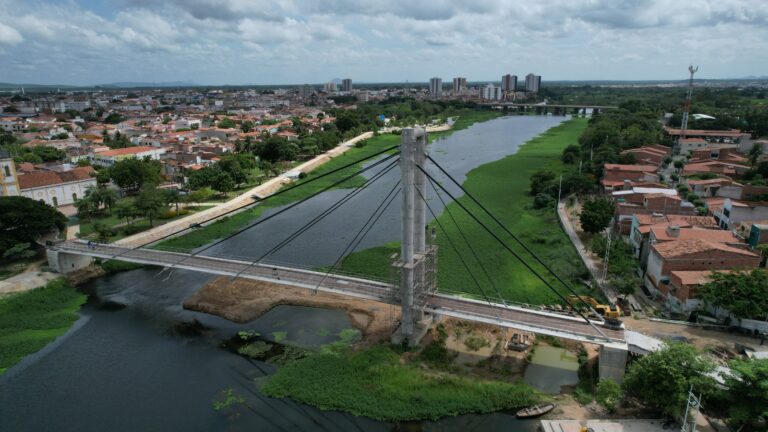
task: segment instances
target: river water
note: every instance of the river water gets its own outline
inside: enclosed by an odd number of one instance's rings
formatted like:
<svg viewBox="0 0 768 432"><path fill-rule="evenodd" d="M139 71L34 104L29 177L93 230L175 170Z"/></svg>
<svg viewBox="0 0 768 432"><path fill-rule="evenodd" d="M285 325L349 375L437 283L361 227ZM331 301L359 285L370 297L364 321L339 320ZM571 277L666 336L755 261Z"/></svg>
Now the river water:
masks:
<svg viewBox="0 0 768 432"><path fill-rule="evenodd" d="M158 269L141 269L100 278L85 287L96 294L81 310L81 318L69 332L42 351L28 357L0 377L0 431L24 432L29 431L273 431L306 430L350 431L428 430L482 431L503 429L533 432L538 422L518 422L511 413L460 416L435 422L411 424L383 423L345 413L327 412L287 400L262 397L252 381L275 370L272 365L231 354L220 347L221 341L242 330L256 331L268 337L285 338L306 345L326 343L351 326L346 316L338 311L293 307L277 308L253 322L240 325L210 315L184 310L180 303L210 280L210 275L179 270L158 275ZM513 116L482 123L430 144L430 154L461 181L472 168L514 153L520 144L564 120L556 117ZM300 241L280 251L274 260L312 266L332 263L349 240L350 227L360 226L396 179L396 168L389 176L374 184L369 192L359 196ZM280 217L282 223L261 226L243 238L225 242L213 252L254 257L345 193L335 189ZM398 239L400 207L394 205L361 245L362 249ZM232 414L215 411L212 404L219 393L229 388L244 398L249 409ZM193 333L179 328L179 322L200 321L205 330ZM439 201L431 200L430 205L438 208Z"/></svg>

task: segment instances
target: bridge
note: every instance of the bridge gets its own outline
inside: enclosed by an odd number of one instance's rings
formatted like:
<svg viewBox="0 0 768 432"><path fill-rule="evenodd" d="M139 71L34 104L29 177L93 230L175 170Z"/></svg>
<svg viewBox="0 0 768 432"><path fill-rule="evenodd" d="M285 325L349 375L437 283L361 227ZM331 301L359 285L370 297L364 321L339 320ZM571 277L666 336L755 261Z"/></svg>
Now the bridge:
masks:
<svg viewBox="0 0 768 432"><path fill-rule="evenodd" d="M521 108L538 108L567 111L585 111L586 109L590 109L594 112L599 112L611 109L616 109L619 107L617 106L590 104L549 104L542 102L529 102L499 101L490 101L486 102L481 102L480 105L496 107Z"/></svg>
<svg viewBox="0 0 768 432"><path fill-rule="evenodd" d="M496 232L500 229L510 236L570 292L575 292L518 238L426 153L427 134L424 129L409 128L402 130L402 144L367 157L383 157L377 161L326 187L193 252L165 251L158 242L210 224L227 213L137 246L70 241L49 244L47 251L50 269L63 273L83 268L96 258L191 270L212 274L256 280L367 299L399 306L401 311L400 323L393 337L393 342L415 344L428 329L434 318L444 316L502 326L601 346L600 375L620 382L623 375L628 350L623 328L610 327L602 320L588 318L554 287L550 281L507 244ZM472 276L482 296L478 299L440 293L437 286L437 248L427 230L427 211L437 218L426 198L429 185L442 201L445 194L455 202L542 282L565 302L574 313L559 312L494 300L477 280ZM326 271L270 263L268 257L309 229L394 168L398 163L400 168L400 178L343 252L342 256L354 250L398 195L402 195L400 254L393 257L392 267L397 275L390 281L344 274L336 269L341 257ZM260 257L245 259L205 254L210 248L244 232L348 180L376 167L379 171L309 222ZM489 215L499 226L493 227L482 221L424 168L429 161ZM357 161L283 189L270 196L276 196L350 167L362 161ZM232 210L239 211L270 198L266 197ZM466 270L471 276L473 272L462 258Z"/></svg>

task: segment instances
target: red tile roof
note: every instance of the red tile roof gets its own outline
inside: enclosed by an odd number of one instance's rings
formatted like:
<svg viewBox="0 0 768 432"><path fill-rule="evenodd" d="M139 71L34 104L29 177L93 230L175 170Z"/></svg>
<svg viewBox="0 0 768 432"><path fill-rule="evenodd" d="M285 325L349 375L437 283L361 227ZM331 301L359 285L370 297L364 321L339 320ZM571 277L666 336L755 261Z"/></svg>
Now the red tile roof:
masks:
<svg viewBox="0 0 768 432"><path fill-rule="evenodd" d="M63 172L45 171L36 171L18 176L19 185L20 189L28 189L73 182L86 180L92 178L91 173L95 171L91 166L85 167L78 167L71 170Z"/></svg>
<svg viewBox="0 0 768 432"><path fill-rule="evenodd" d="M106 157L110 157L126 155L142 153L148 151L157 150L157 148L149 146L136 146L134 147L129 147L110 150L99 153L99 156Z"/></svg>

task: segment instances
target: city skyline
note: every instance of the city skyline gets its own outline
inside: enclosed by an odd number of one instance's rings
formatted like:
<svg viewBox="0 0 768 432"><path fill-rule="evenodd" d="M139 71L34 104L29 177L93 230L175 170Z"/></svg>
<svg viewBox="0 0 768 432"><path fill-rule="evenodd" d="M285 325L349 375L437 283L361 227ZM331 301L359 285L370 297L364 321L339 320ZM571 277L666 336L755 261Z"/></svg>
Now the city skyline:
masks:
<svg viewBox="0 0 768 432"><path fill-rule="evenodd" d="M234 0L173 0L161 3L144 0L69 0L64 3L40 0L22 3L0 0L0 82L72 85L94 85L116 82L191 82L202 85L263 85L321 83L337 77L346 77L357 83L396 82L427 82L429 76L465 76L472 82L497 82L501 73L510 71L520 76L532 71L550 81L573 80L683 80L688 63L702 64L701 79L723 79L765 75L768 59L760 50L768 35L768 11L757 1L701 1L684 5L659 0L625 4L596 0L577 5L566 2L543 7L532 1L515 2L485 0L468 5L457 1L376 3L338 0L321 5L300 0L272 4Z"/></svg>

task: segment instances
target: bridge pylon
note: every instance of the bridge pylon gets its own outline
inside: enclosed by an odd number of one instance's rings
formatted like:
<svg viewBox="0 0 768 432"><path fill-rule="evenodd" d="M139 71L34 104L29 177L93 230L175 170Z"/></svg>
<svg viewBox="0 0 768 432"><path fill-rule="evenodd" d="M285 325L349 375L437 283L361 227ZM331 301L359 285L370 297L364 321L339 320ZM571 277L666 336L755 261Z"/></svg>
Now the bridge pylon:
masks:
<svg viewBox="0 0 768 432"><path fill-rule="evenodd" d="M401 322L393 337L393 342L415 345L427 331L428 321L424 319L424 310L427 297L436 291L436 269L437 247L427 242L426 206L427 186L426 176L417 166L424 166L426 159L426 147L428 136L425 128L403 128L401 135L400 161L401 175L401 185L403 193L401 229L401 248L400 255L393 264L400 281Z"/></svg>

